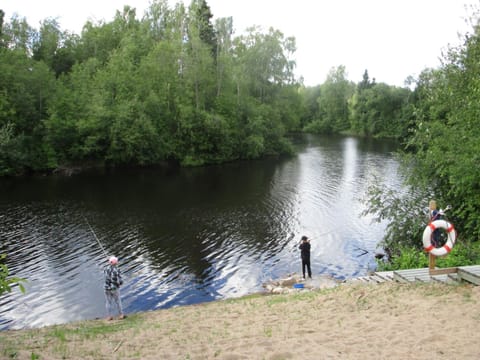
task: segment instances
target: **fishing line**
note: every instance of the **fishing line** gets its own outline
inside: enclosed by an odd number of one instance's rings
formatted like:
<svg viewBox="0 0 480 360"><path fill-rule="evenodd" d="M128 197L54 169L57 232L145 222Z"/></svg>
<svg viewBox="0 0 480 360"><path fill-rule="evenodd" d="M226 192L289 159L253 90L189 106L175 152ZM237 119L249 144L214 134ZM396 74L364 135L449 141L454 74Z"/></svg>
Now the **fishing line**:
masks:
<svg viewBox="0 0 480 360"><path fill-rule="evenodd" d="M326 235L335 231L336 230L332 230L319 234L315 235L317 238L321 236L322 236Z"/></svg>
<svg viewBox="0 0 480 360"><path fill-rule="evenodd" d="M84 215L84 218L90 229L96 240L103 252L106 258L107 257L108 259L108 256L105 250L95 233L93 229L88 221L88 220Z"/></svg>

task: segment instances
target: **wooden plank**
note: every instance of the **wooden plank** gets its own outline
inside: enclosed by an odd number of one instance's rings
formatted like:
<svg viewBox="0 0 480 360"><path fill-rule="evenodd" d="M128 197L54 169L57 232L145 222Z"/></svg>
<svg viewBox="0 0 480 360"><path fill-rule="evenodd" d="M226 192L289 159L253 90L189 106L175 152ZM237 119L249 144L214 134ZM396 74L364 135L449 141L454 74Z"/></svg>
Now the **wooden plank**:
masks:
<svg viewBox="0 0 480 360"><path fill-rule="evenodd" d="M384 272L375 272L375 274L374 275L380 278L385 280L386 281L392 281L394 280L393 275L393 271L386 271Z"/></svg>
<svg viewBox="0 0 480 360"><path fill-rule="evenodd" d="M406 283L419 281L423 282L436 281L447 283L454 283L463 280L468 281L476 285L480 285L480 265L474 265L472 266L468 266L455 268L431 269L430 268L410 269L393 271L379 272L372 273L372 275L349 280L364 282L375 283L381 283L387 281L396 281Z"/></svg>
<svg viewBox="0 0 480 360"><path fill-rule="evenodd" d="M432 277L430 276L429 271L426 271L426 269L422 269L425 270L421 272L417 272L415 276L415 280L417 281L426 282L430 282L432 281Z"/></svg>
<svg viewBox="0 0 480 360"><path fill-rule="evenodd" d="M451 279L456 282L460 282L461 280L458 276L458 274L457 273L454 273L446 275Z"/></svg>
<svg viewBox="0 0 480 360"><path fill-rule="evenodd" d="M383 283L387 281L389 281L381 277L376 275L375 273L374 275L370 276L370 279L375 282L378 283Z"/></svg>
<svg viewBox="0 0 480 360"><path fill-rule="evenodd" d="M394 279L398 281L405 282L413 282L417 281L417 278L426 278L429 276L428 272L429 268L421 268L419 269L411 269L394 271Z"/></svg>
<svg viewBox="0 0 480 360"><path fill-rule="evenodd" d="M464 266L458 268L461 269L470 273L472 273L480 276L480 265L472 265L468 266Z"/></svg>
<svg viewBox="0 0 480 360"><path fill-rule="evenodd" d="M480 285L480 267L477 269L473 267L472 268L466 267L462 267L458 269L457 274L461 279L469 282L476 285Z"/></svg>
<svg viewBox="0 0 480 360"><path fill-rule="evenodd" d="M415 281L415 277L419 274L417 271L405 270L401 270L399 271L395 271L394 274L394 279L401 282L411 282Z"/></svg>
<svg viewBox="0 0 480 360"><path fill-rule="evenodd" d="M453 273L457 273L458 269L458 268L454 267L456 268L451 268L433 269L429 269L429 274L432 275L440 275Z"/></svg>
<svg viewBox="0 0 480 360"><path fill-rule="evenodd" d="M394 272L394 280L400 282L404 283L409 282L408 277L407 279L404 275L400 274L402 273Z"/></svg>
<svg viewBox="0 0 480 360"><path fill-rule="evenodd" d="M431 276L432 280L436 282L446 283L449 284L458 283L458 281L449 276L451 274L440 274L442 275L437 275Z"/></svg>

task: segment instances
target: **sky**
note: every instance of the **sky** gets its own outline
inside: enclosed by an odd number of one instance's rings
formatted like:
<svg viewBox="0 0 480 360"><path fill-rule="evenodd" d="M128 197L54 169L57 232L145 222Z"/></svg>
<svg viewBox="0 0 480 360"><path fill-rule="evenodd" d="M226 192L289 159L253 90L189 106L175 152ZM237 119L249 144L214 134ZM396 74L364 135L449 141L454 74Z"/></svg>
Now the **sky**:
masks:
<svg viewBox="0 0 480 360"><path fill-rule="evenodd" d="M464 35L472 29L466 20L473 12L470 6L479 7L480 0L270 0L206 0L214 17L232 17L236 35L241 35L248 26L259 25L266 31L271 27L281 31L285 37L295 36L297 48L294 56L297 66L295 72L297 78L303 77L306 86L322 85L332 67L345 66L349 81L360 82L365 70L378 82L384 82L390 85L403 86L408 76L416 77L426 68L439 68L442 53L448 46L460 44L459 34ZM38 29L41 20L54 17L59 21L61 29L79 33L87 20L111 22L117 9L122 11L124 4L136 8L137 17L141 17L152 0L85 0L79 1L57 0L1 0L0 9L5 10L7 23L14 13L26 18L30 26ZM181 0L168 0L172 6ZM191 0L183 0L187 6Z"/></svg>

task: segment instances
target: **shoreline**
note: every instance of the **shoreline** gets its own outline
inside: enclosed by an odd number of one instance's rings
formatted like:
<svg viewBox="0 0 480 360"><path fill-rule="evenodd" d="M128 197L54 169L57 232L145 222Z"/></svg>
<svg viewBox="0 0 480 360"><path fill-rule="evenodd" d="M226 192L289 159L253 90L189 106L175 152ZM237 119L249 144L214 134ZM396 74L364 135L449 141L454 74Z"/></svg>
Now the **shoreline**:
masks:
<svg viewBox="0 0 480 360"><path fill-rule="evenodd" d="M331 288L302 291L279 295L252 295L231 299L132 314L123 320L91 320L33 329L3 331L0 341L0 359L108 359L247 359L407 359L480 359L480 288L468 284L450 285L433 283L423 284L404 284L392 282L380 284L341 284Z"/></svg>

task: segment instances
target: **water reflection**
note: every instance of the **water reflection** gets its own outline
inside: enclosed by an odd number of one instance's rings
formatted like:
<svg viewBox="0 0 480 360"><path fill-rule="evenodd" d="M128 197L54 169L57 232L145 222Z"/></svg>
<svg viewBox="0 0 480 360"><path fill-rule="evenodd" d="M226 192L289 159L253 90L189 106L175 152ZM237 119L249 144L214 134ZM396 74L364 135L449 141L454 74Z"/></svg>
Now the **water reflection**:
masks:
<svg viewBox="0 0 480 360"><path fill-rule="evenodd" d="M0 252L8 252L8 264L14 274L28 279L27 294L22 296L18 291L0 297L0 328L32 327L104 316L104 304L102 287L105 256L90 230L87 218L106 251L120 258L125 280L122 296L126 312L163 308L241 295L261 290L261 284L270 278L301 270L297 246L300 236L307 233L312 239L312 269L315 274L330 274L340 279L364 274L373 262L372 256L359 256L358 249L374 250L383 233L383 225L372 226L370 220L359 216L363 208L359 200L374 177L378 176L394 186L397 181L397 164L390 152L395 145L358 139L308 136L298 142L299 154L293 158L231 163L226 165L189 169L118 170L102 173L87 173L69 178L52 177L5 180L0 182L2 197L0 201Z"/></svg>

